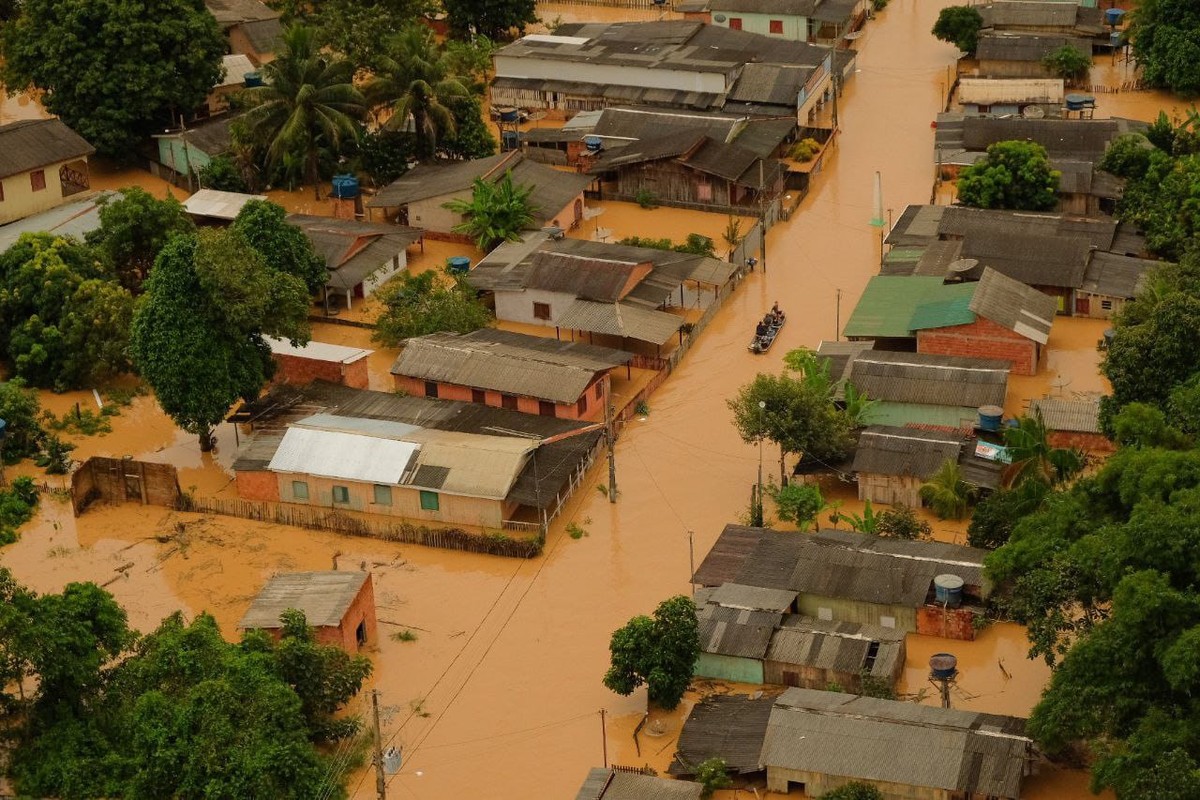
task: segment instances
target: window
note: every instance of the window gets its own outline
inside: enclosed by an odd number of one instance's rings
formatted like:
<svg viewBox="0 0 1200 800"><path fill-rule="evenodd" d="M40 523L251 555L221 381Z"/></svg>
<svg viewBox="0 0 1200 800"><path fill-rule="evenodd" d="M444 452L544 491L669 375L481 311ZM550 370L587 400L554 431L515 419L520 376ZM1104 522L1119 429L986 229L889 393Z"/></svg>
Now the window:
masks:
<svg viewBox="0 0 1200 800"><path fill-rule="evenodd" d="M818 619L825 621L832 621L833 617L831 608L825 607L818 607Z"/></svg>
<svg viewBox="0 0 1200 800"><path fill-rule="evenodd" d="M374 504L392 506L392 487L385 485L374 485Z"/></svg>
<svg viewBox="0 0 1200 800"><path fill-rule="evenodd" d="M551 314L550 305L547 303L533 302L533 315L535 319L544 320L550 320Z"/></svg>
<svg viewBox="0 0 1200 800"><path fill-rule="evenodd" d="M486 393L484 390L476 389L472 389L471 396L472 403L482 404L486 404Z"/></svg>
<svg viewBox="0 0 1200 800"><path fill-rule="evenodd" d="M292 495L294 500L309 500L309 495L308 484L304 481L292 481Z"/></svg>
<svg viewBox="0 0 1200 800"><path fill-rule="evenodd" d="M0 202L3 202L4 198L3 182L1 180L0 182Z"/></svg>
<svg viewBox="0 0 1200 800"><path fill-rule="evenodd" d="M350 498L348 487L336 485L332 487L332 498L334 503L349 504Z"/></svg>
<svg viewBox="0 0 1200 800"><path fill-rule="evenodd" d="M501 404L503 408L511 410L517 410L518 406L518 400L516 396L507 394L502 394L501 399Z"/></svg>
<svg viewBox="0 0 1200 800"><path fill-rule="evenodd" d="M892 629L896 628L896 621L895 617L889 616L881 616L879 626Z"/></svg>
<svg viewBox="0 0 1200 800"><path fill-rule="evenodd" d="M424 393L427 398L438 398L438 386L437 382L427 381L424 384Z"/></svg>
<svg viewBox="0 0 1200 800"><path fill-rule="evenodd" d="M588 398L586 394L580 397L577 403L577 415L582 416L587 412L588 406Z"/></svg>
<svg viewBox="0 0 1200 800"><path fill-rule="evenodd" d="M435 492L422 490L420 493L420 509L428 511L439 511L439 495Z"/></svg>
<svg viewBox="0 0 1200 800"><path fill-rule="evenodd" d="M40 191L46 188L45 170L37 170L30 173L31 187L33 192Z"/></svg>
<svg viewBox="0 0 1200 800"><path fill-rule="evenodd" d="M732 17L729 20L729 29L734 30L742 30L742 18Z"/></svg>
<svg viewBox="0 0 1200 800"><path fill-rule="evenodd" d="M1109 311L1113 309L1113 302L1110 300L1101 300L1101 308L1104 310Z"/></svg>
<svg viewBox="0 0 1200 800"><path fill-rule="evenodd" d="M708 202L712 201L713 194L712 189L712 185L708 183L699 183L696 188L697 188L696 196L698 201L704 202Z"/></svg>
<svg viewBox="0 0 1200 800"><path fill-rule="evenodd" d="M538 408L539 406L539 415L552 417L556 416L556 407L554 403L545 401L539 401Z"/></svg>
<svg viewBox="0 0 1200 800"><path fill-rule="evenodd" d="M783 20L769 20L769 34L783 34Z"/></svg>

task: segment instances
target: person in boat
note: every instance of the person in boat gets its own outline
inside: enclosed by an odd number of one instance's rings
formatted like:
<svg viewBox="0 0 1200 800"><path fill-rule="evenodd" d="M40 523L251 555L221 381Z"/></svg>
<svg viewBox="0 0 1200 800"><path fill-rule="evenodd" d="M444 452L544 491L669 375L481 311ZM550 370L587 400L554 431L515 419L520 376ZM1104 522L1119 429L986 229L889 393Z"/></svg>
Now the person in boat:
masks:
<svg viewBox="0 0 1200 800"><path fill-rule="evenodd" d="M769 330L769 322L765 319L756 325L756 336L761 337L766 336Z"/></svg>

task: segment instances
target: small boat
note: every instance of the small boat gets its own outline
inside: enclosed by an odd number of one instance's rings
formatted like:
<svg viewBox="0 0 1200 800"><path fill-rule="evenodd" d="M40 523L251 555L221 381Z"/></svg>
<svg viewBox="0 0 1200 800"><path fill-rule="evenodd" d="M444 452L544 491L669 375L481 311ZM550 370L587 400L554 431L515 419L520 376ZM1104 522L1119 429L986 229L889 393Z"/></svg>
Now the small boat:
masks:
<svg viewBox="0 0 1200 800"><path fill-rule="evenodd" d="M765 353L771 346L786 321L786 314L780 310L777 314L773 312L769 313L757 324L754 337L748 347L749 352L758 354Z"/></svg>

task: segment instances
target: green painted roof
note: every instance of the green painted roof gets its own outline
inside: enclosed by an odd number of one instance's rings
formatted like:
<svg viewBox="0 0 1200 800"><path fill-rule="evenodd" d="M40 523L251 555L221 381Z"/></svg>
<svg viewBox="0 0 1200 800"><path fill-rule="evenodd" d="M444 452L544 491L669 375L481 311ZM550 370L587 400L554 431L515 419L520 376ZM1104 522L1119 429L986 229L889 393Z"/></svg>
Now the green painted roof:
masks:
<svg viewBox="0 0 1200 800"><path fill-rule="evenodd" d="M877 275L870 279L843 332L846 337L880 338L911 338L914 330L964 324L975 321L975 316L967 306L975 291L977 283L944 284L942 277Z"/></svg>
<svg viewBox="0 0 1200 800"><path fill-rule="evenodd" d="M886 255L884 260L886 264L913 263L918 262L925 251L926 247L914 247L894 246Z"/></svg>
<svg viewBox="0 0 1200 800"><path fill-rule="evenodd" d="M865 413L863 423L867 425L889 425L902 427L909 424L920 424L959 427L965 424L974 425L978 418L978 412L976 408L887 402L876 402Z"/></svg>

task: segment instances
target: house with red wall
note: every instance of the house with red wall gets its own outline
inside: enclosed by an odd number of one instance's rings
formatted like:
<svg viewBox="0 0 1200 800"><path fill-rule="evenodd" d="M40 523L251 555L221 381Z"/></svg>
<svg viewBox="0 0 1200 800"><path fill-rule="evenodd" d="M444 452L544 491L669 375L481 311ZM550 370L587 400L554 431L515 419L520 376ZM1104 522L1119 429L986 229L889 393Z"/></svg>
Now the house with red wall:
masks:
<svg viewBox="0 0 1200 800"><path fill-rule="evenodd" d="M611 371L630 362L633 354L620 350L487 328L463 335L440 333L409 339L391 369L397 389L414 396L472 402L532 414L582 420L603 419L606 400L610 395Z"/></svg>
<svg viewBox="0 0 1200 800"><path fill-rule="evenodd" d="M372 350L313 341L303 346L296 346L284 339L265 337L277 367L273 382L303 386L319 379L353 388L366 389L369 383L368 362Z"/></svg>
<svg viewBox="0 0 1200 800"><path fill-rule="evenodd" d="M283 627L280 617L286 610L295 609L304 613L309 627L313 629L317 642L338 646L353 654L364 646L378 642L376 611L371 574L361 571L335 571L283 573L273 577L256 597L238 625L239 630L265 630L278 639Z"/></svg>

